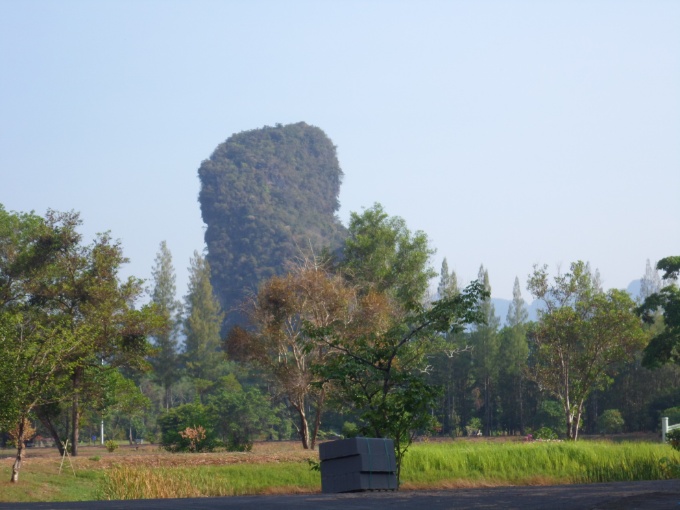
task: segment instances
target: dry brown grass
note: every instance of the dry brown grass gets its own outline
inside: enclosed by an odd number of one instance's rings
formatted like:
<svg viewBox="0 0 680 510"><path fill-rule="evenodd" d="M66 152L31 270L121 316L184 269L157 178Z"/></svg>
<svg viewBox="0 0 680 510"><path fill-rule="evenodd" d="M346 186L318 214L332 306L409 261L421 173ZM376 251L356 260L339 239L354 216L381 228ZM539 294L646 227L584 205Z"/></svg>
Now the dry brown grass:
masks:
<svg viewBox="0 0 680 510"><path fill-rule="evenodd" d="M318 451L304 450L299 442L256 442L251 452L173 453L160 449L157 445L140 445L139 447L123 445L114 452L108 452L104 446L80 446L78 457L72 457L72 462L76 469L106 469L116 465L124 464L131 467L182 467L239 464L274 464L284 462L298 462L310 459L318 459ZM61 459L56 448L28 448L22 469L30 470L31 466L40 466L54 465L58 471ZM0 450L0 465L11 464L14 459L15 451L10 449ZM68 459L64 463L64 469L70 470ZM99 460L92 459L99 456Z"/></svg>
<svg viewBox="0 0 680 510"><path fill-rule="evenodd" d="M178 475L162 481L156 480L159 471L196 467L196 473L222 466L275 466L279 464L303 466L304 471L308 471L306 459L318 459L318 451L304 451L298 442L263 442L254 444L252 452L245 453L229 452L201 453L169 453L153 445L131 446L123 445L114 452L108 452L104 446L80 446L78 457L70 458L77 476L73 476L69 461L65 459L60 476L59 471L62 460L56 448L28 448L21 471L19 484L9 484L9 478L16 451L12 449L0 450L0 502L25 501L59 501L96 499L101 482L119 473L154 473L143 478L139 490L146 490L146 485L153 482L156 492L168 487L168 494L195 494L195 489ZM302 486L297 488L293 484L259 489L258 493L295 493L310 492L310 488ZM237 488L229 491L217 486L210 491L214 494L228 494L245 493ZM291 468L283 467L284 472Z"/></svg>

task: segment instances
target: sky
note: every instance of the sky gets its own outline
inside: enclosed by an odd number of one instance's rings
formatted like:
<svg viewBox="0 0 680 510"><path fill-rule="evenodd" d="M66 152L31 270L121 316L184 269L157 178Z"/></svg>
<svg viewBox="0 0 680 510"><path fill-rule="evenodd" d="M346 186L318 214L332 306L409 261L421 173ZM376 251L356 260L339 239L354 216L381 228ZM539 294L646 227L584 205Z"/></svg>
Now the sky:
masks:
<svg viewBox="0 0 680 510"><path fill-rule="evenodd" d="M0 202L7 210L44 213L49 209L80 211L86 239L105 230L120 241L130 261L123 274L149 279L160 242L166 240L177 272L178 297L185 295L190 256L205 249L197 169L232 133L301 121L320 127L335 144L344 175L339 216L346 225L351 213L381 202L388 214L403 217L410 229L426 232L436 253L431 264L438 273L444 256L463 284L476 278L481 264L488 270L494 297L510 298L516 276L527 301L526 278L535 264L564 269L574 260L585 260L600 271L605 288L624 288L644 274L646 261L680 253L680 2L672 0L532 1L332 0L318 1L0 0Z"/></svg>

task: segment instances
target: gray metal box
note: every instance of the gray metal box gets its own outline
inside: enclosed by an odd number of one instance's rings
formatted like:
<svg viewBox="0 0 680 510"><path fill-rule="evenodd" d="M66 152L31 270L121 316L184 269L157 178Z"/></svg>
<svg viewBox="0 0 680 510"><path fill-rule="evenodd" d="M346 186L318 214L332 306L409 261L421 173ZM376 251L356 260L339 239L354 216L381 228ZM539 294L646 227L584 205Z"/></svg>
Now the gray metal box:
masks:
<svg viewBox="0 0 680 510"><path fill-rule="evenodd" d="M393 441L389 439L369 438L353 438L343 440L321 443L318 448L321 462L322 492L327 493L332 493L371 490L397 490L396 469L396 460Z"/></svg>
<svg viewBox="0 0 680 510"><path fill-rule="evenodd" d="M319 444L319 455L321 461L331 459L356 455L374 455L378 454L391 455L394 459L394 444L392 439L355 437L353 438L327 442Z"/></svg>
<svg viewBox="0 0 680 510"><path fill-rule="evenodd" d="M396 473L376 473L354 472L333 476L324 476L322 473L322 493L334 493L351 492L375 490L396 490L397 486Z"/></svg>
<svg viewBox="0 0 680 510"><path fill-rule="evenodd" d="M386 455L383 450L382 454L362 455L354 455L350 456L324 460L321 464L324 473L331 475L354 472L373 472L390 473L396 471L396 460L393 455Z"/></svg>

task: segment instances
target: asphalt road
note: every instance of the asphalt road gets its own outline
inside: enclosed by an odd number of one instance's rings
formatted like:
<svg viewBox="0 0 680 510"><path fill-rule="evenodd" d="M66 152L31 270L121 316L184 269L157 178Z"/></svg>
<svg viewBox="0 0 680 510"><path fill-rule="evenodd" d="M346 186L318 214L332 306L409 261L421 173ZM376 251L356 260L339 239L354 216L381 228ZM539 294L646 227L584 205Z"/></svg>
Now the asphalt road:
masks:
<svg viewBox="0 0 680 510"><path fill-rule="evenodd" d="M247 509L304 510L337 510L344 509L361 510L378 508L428 510L462 510L473 509L496 510L541 510L545 509L566 510L643 510L680 509L680 480L663 481L655 481L537 487L513 487L427 491L375 492L364 493L229 497L156 500L110 501L51 503L0 503L0 509L20 509L43 510L53 509L134 510L218 510Z"/></svg>

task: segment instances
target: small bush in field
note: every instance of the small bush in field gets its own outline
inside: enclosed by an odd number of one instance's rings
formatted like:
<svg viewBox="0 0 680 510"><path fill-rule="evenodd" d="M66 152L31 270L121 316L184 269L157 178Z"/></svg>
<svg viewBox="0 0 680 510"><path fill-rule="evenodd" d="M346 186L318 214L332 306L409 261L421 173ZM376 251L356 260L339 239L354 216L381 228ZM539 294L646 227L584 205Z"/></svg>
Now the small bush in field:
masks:
<svg viewBox="0 0 680 510"><path fill-rule="evenodd" d="M342 435L346 438L352 438L357 436L359 432L358 426L352 422L345 422L342 427Z"/></svg>
<svg viewBox="0 0 680 510"><path fill-rule="evenodd" d="M209 414L209 409L199 403L184 404L170 410L161 416L158 421L162 435L162 447L171 452L206 452L213 451L217 444L214 431Z"/></svg>
<svg viewBox="0 0 680 510"><path fill-rule="evenodd" d="M666 435L666 442L670 444L673 449L680 451L680 429L670 430Z"/></svg>
<svg viewBox="0 0 680 510"><path fill-rule="evenodd" d="M188 448L190 452L195 452L199 443L205 440L206 436L205 428L200 425L196 427L186 427L183 431L179 431L179 435L184 439L188 441Z"/></svg>
<svg viewBox="0 0 680 510"><path fill-rule="evenodd" d="M546 440L554 440L559 439L557 435L551 428L547 427L542 427L533 433L533 439Z"/></svg>
<svg viewBox="0 0 680 510"><path fill-rule="evenodd" d="M614 434L622 432L625 424L624 420L619 410L615 409L610 409L605 411L604 411L597 421L598 429L601 434Z"/></svg>
<svg viewBox="0 0 680 510"><path fill-rule="evenodd" d="M465 427L467 437L468 436L476 436L481 435L482 424L481 419L477 418L478 417L473 417Z"/></svg>
<svg viewBox="0 0 680 510"><path fill-rule="evenodd" d="M119 446L116 442L112 440L109 440L105 442L105 446L108 452L114 452Z"/></svg>

